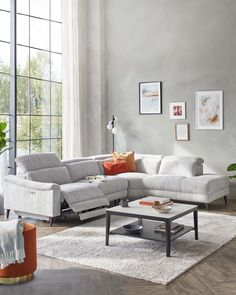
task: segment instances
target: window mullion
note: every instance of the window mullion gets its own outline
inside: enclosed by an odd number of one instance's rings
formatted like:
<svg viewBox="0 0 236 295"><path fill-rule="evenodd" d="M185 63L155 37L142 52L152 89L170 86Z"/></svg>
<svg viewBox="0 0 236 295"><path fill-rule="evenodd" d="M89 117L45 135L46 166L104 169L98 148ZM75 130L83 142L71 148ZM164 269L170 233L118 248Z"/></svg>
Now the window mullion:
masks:
<svg viewBox="0 0 236 295"><path fill-rule="evenodd" d="M17 122L16 109L17 111L17 51L16 28L17 24L16 7L16 0L11 0L11 13L10 11L11 17L11 54L10 61L11 75L10 98L10 137L11 147L12 147L9 153L9 165L12 174L16 174L16 165L15 161L16 153L16 146L17 130L16 126Z"/></svg>

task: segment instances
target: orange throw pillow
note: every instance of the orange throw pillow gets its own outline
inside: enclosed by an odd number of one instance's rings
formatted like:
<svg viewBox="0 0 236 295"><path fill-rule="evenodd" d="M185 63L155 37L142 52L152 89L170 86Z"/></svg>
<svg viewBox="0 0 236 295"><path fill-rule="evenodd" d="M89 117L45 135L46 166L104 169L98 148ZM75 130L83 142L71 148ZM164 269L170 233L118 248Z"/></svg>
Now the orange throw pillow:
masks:
<svg viewBox="0 0 236 295"><path fill-rule="evenodd" d="M134 151L132 151L124 153L119 153L115 151L112 154L114 162L126 162L129 170L131 172L136 172L136 166L135 162Z"/></svg>
<svg viewBox="0 0 236 295"><path fill-rule="evenodd" d="M126 163L127 162L116 162L118 163L110 162L103 162L104 171L105 175L113 175L122 173L129 172L128 167Z"/></svg>

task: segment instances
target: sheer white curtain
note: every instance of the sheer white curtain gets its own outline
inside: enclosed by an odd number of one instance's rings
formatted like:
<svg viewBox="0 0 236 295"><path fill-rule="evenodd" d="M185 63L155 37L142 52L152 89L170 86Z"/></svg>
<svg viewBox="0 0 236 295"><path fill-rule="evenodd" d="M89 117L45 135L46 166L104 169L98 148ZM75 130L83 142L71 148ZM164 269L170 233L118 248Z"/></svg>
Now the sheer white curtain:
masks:
<svg viewBox="0 0 236 295"><path fill-rule="evenodd" d="M63 55L63 80L62 103L62 122L63 126L62 135L63 158L71 158L83 155L83 126L84 102L86 94L86 88L85 86L86 80L84 76L86 63L85 36L86 36L85 32L86 0L62 0L62 33Z"/></svg>

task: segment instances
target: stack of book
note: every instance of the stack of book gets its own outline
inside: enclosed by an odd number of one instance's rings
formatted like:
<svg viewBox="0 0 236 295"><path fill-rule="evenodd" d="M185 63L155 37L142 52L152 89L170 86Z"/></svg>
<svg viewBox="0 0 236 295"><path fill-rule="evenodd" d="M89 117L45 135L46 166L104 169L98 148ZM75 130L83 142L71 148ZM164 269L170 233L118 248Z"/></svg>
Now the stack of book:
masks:
<svg viewBox="0 0 236 295"><path fill-rule="evenodd" d="M170 206L174 203L168 198L157 198L159 197L155 198L155 200L149 201L150 200L145 200L141 199L139 202L140 205L151 206L154 208L159 209L163 209L161 208L168 206Z"/></svg>
<svg viewBox="0 0 236 295"><path fill-rule="evenodd" d="M184 228L184 225L183 224L173 223L171 225L171 233L174 234L175 234L180 231ZM165 223L161 223L161 224L155 227L154 231L156 232L165 233L166 229L166 225Z"/></svg>

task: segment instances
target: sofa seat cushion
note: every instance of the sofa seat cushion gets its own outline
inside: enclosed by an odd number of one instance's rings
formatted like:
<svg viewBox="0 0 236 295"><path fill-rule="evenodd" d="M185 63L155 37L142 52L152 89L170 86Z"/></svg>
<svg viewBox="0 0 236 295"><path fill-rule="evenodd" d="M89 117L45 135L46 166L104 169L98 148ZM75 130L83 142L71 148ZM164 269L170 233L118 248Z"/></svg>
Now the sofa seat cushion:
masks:
<svg viewBox="0 0 236 295"><path fill-rule="evenodd" d="M128 183L127 179L121 177L113 176L105 176L105 181L101 181L90 183L88 184L98 187L105 195L126 190L126 192L128 187ZM80 180L79 183L88 183L88 181L86 180Z"/></svg>
<svg viewBox="0 0 236 295"><path fill-rule="evenodd" d="M75 203L86 201L90 200L104 197L104 194L100 188L92 183L85 183L77 182L75 183L70 183L62 185L61 186L61 193L62 197L66 200L69 205L69 206Z"/></svg>
<svg viewBox="0 0 236 295"><path fill-rule="evenodd" d="M181 184L184 177L179 176L167 175L149 175L145 177L143 181L144 183L143 187L144 189L157 190L176 191L180 191L181 189Z"/></svg>
<svg viewBox="0 0 236 295"><path fill-rule="evenodd" d="M139 189L143 188L144 184L144 178L147 177L147 174L143 173L139 173L135 172L136 173L130 172L126 173L118 174L119 177L127 179L128 183L128 188L131 189Z"/></svg>
<svg viewBox="0 0 236 295"><path fill-rule="evenodd" d="M183 179L181 185L181 191L185 193L209 194L222 190L226 188L229 188L229 179L227 176L208 174L203 175L194 177L186 178Z"/></svg>

